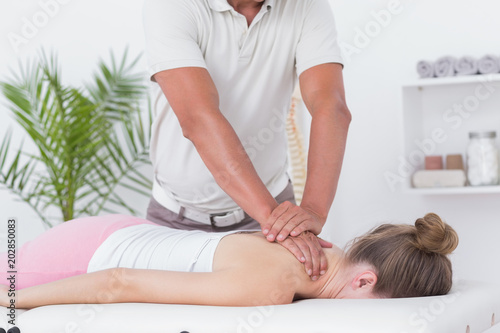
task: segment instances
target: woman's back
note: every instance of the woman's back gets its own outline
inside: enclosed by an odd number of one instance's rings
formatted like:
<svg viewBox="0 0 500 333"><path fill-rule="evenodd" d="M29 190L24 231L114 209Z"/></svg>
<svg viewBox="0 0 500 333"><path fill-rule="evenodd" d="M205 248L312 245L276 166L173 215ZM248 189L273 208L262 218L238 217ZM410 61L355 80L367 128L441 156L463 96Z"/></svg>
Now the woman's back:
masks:
<svg viewBox="0 0 500 333"><path fill-rule="evenodd" d="M280 265L299 271L304 271L303 266L288 250L278 244L267 241L263 234L259 232L240 232L228 235L222 238L216 250L213 261L213 272L236 267L239 265L260 267L263 263L269 264Z"/></svg>
<svg viewBox="0 0 500 333"><path fill-rule="evenodd" d="M324 284L324 281L312 281L310 276L305 271L304 264L298 261L292 253L276 242L269 242L262 233L258 232L252 233L238 233L225 236L220 242L215 253L213 264L213 272L218 272L233 269L250 269L250 274L253 274L266 277L266 283L275 286L276 290L274 304L281 304L278 294L281 293L285 294L290 291L294 291L293 299L310 298L310 294L318 292ZM329 273L324 275L330 278L335 274L338 269L343 251L335 246L331 249L325 249L327 256L329 269Z"/></svg>
<svg viewBox="0 0 500 333"><path fill-rule="evenodd" d="M87 273L115 267L164 270L188 272L211 272L214 254L221 239L232 232L216 233L209 233L197 230L188 231L175 229L153 224L141 224L130 226L116 231L111 235L98 247L89 263Z"/></svg>

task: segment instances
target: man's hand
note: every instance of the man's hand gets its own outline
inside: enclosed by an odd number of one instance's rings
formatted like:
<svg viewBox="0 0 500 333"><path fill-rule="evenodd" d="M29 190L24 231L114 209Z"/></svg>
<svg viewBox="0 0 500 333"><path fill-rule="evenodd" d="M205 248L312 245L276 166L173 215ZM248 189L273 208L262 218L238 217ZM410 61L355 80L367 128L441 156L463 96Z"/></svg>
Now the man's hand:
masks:
<svg viewBox="0 0 500 333"><path fill-rule="evenodd" d="M289 235L296 236L305 231L310 231L316 235L320 233L324 223L317 215L307 210L288 201L285 201L275 208L265 223L262 227L262 230L268 241L284 241Z"/></svg>
<svg viewBox="0 0 500 333"><path fill-rule="evenodd" d="M295 255L298 260L304 264L307 273L314 281L327 270L327 262L322 247L332 247L332 244L315 236L320 233L324 222L315 214L305 209L290 202L286 201L275 208L262 228L264 234L269 242L276 241L282 245Z"/></svg>
<svg viewBox="0 0 500 333"><path fill-rule="evenodd" d="M297 236L288 237L283 241L278 242L293 254L295 255L298 260L304 263L306 273L315 281L322 275L326 273L328 267L328 263L322 247L332 247L332 244L319 238L310 232L306 231Z"/></svg>

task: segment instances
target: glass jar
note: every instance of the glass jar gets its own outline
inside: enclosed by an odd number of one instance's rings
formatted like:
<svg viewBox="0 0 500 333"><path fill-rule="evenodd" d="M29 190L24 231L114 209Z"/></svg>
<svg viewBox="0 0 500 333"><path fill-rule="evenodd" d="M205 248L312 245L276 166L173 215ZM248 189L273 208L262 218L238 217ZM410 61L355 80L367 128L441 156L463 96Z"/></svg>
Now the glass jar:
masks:
<svg viewBox="0 0 500 333"><path fill-rule="evenodd" d="M493 185L498 184L499 178L499 159L498 150L495 142L496 134L495 130L488 132L470 132L469 135L470 140L467 149L467 162L468 170L467 174L469 183L470 186Z"/></svg>

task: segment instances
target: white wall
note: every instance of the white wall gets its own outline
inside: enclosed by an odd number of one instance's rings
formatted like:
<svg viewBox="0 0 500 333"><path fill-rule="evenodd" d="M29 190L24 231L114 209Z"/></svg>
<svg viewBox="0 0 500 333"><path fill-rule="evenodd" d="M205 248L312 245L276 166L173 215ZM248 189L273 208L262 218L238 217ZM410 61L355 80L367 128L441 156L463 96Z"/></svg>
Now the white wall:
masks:
<svg viewBox="0 0 500 333"><path fill-rule="evenodd" d="M425 59L433 60L444 55L462 56L466 55L481 56L487 53L500 54L500 35L494 32L500 30L500 23L496 14L500 8L500 4L490 0L467 1L442 0L438 1L421 0L417 1L401 1L401 14L393 15L391 22L372 38L369 44L350 57L344 72L348 103L353 115L345 161L337 197L331 211L330 220L326 231L339 245L382 221L392 221L412 223L427 212L434 211L440 215L456 229L460 237L460 244L453 258L456 277L485 279L500 273L497 257L500 253L500 195L422 196L391 191L384 178L384 171L396 172L402 137L400 130L401 94L400 83L417 80L415 66L418 60ZM378 12L387 8L391 1L381 0L366 2L342 0L330 0L335 11L341 39L346 44L361 46L357 31L371 25L375 20L372 11ZM500 124L495 125L500 134Z"/></svg>
<svg viewBox="0 0 500 333"><path fill-rule="evenodd" d="M375 0L371 1L330 0L334 9L342 42L359 48L358 52L348 57L344 73L348 101L353 117L343 171L336 199L323 235L341 245L360 233L383 221L393 221L410 223L427 212L434 211L447 220L459 233L461 242L453 258L456 275L461 278L487 279L500 273L500 266L493 264L500 253L500 195L468 195L448 197L424 197L391 191L383 176L385 171L395 171L401 142L400 123L401 99L400 83L416 79L415 64L419 59L434 59L445 54L460 56L467 54L479 56L489 52L500 54L500 24L497 13L500 6L491 0L401 1L400 13L392 16L391 22L369 41L368 45L360 45L356 38L358 29L363 29L374 22L373 12L387 8L390 1ZM40 46L57 50L62 62L65 81L76 84L88 78L98 58L112 49L118 54L129 44L133 55L142 51L144 46L142 33L141 12L142 1L72 0L60 7L58 13L18 52L14 51L7 38L9 32L20 33L23 17L30 19L42 9L37 0L12 1L0 4L0 80L4 80L10 67L15 67L18 59L33 55ZM24 241L32 238L44 230L41 224L23 204L14 202L5 191L0 191L0 220L4 221L10 216L16 216L21 222L19 237ZM0 137L11 122L7 117L8 111L2 106L0 110ZM145 212L146 200L137 207Z"/></svg>
<svg viewBox="0 0 500 333"><path fill-rule="evenodd" d="M62 78L64 83L81 86L83 82L90 81L92 73L96 70L97 61L101 58L108 59L111 49L119 59L128 45L130 60L144 51L142 23L142 1L78 0L27 0L4 2L0 3L0 73L0 81L6 80L11 69L18 69L18 60L24 63L29 59L36 56L42 46L46 52L57 51L62 69ZM19 220L18 237L21 242L31 239L44 230L44 226L28 206L21 202L13 202L14 197L4 190L0 190L0 233L4 233L5 220L9 217L15 217ZM21 129L14 124L4 98L0 97L0 139L9 125L14 128L14 136L19 142L24 135ZM148 201L147 198L139 197L135 207L144 217ZM26 20L39 25L38 31L24 30L27 25ZM27 38L20 44L11 43L12 34ZM138 70L146 70L145 58L138 66ZM2 244L0 250L4 250Z"/></svg>

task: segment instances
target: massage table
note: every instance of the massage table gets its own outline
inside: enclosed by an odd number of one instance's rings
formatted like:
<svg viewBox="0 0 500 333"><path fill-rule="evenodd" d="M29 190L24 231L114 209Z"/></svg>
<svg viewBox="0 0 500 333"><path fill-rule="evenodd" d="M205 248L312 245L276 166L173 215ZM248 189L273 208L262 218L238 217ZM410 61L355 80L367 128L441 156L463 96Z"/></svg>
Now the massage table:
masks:
<svg viewBox="0 0 500 333"><path fill-rule="evenodd" d="M274 333L278 332L295 333L321 333L325 332L356 333L364 332L375 333L500 333L500 286L481 282L458 281L447 296L395 299L340 300L318 299L298 301L288 305L257 307L226 307L137 303L107 304L79 304L46 306L27 310L18 310L16 324L22 333L135 333L139 332L160 333ZM1 307L0 327L7 328L6 308Z"/></svg>

